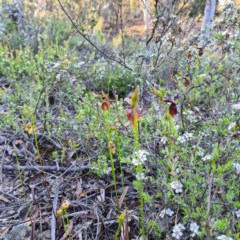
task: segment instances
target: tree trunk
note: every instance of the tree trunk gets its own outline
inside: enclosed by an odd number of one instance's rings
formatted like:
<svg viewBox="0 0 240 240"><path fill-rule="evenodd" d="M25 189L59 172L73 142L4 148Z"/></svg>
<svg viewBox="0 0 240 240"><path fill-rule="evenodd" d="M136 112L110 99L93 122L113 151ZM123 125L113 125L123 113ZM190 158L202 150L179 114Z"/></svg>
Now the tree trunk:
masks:
<svg viewBox="0 0 240 240"><path fill-rule="evenodd" d="M216 6L216 0L206 0L206 2L204 14L204 19L203 21L201 30L204 32L208 32L208 29L211 28L214 17Z"/></svg>
<svg viewBox="0 0 240 240"><path fill-rule="evenodd" d="M144 9L143 11L144 15L145 27L146 31L146 35L148 35L149 29L149 18L150 18L149 14L148 10L149 12L148 6L149 8L148 3L148 1L146 0L143 1L144 7L143 5Z"/></svg>

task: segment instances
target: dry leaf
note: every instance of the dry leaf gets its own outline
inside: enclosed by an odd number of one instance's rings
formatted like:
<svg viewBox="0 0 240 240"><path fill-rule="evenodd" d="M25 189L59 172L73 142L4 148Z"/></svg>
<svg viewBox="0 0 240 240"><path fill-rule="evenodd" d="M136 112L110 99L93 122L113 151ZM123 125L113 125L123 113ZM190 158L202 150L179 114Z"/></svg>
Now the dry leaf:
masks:
<svg viewBox="0 0 240 240"><path fill-rule="evenodd" d="M8 203L10 202L8 199L1 195L0 196L0 201L2 201Z"/></svg>
<svg viewBox="0 0 240 240"><path fill-rule="evenodd" d="M124 221L121 227L121 240L129 240L129 229L128 220L127 219L125 220Z"/></svg>
<svg viewBox="0 0 240 240"><path fill-rule="evenodd" d="M115 144L111 141L108 143L109 150L110 150L112 154L115 154L116 150Z"/></svg>
<svg viewBox="0 0 240 240"><path fill-rule="evenodd" d="M124 190L119 200L119 207L121 208L122 205L127 192L128 192L129 187L127 185L124 189Z"/></svg>
<svg viewBox="0 0 240 240"><path fill-rule="evenodd" d="M100 191L100 195L97 196L98 201L102 203L105 201L105 189L101 188Z"/></svg>
<svg viewBox="0 0 240 240"><path fill-rule="evenodd" d="M77 181L77 185L76 194L78 200L81 196L82 192L83 189L82 188L82 179L79 180L81 181Z"/></svg>

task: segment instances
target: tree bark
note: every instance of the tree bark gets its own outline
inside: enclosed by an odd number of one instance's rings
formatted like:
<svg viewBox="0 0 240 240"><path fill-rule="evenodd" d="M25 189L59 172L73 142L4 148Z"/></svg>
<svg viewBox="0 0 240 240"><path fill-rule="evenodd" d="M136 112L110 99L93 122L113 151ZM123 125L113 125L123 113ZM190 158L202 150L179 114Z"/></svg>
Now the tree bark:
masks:
<svg viewBox="0 0 240 240"><path fill-rule="evenodd" d="M206 2L204 14L204 19L203 21L201 30L204 32L208 32L209 28L211 28L215 13L216 5L216 0L206 0Z"/></svg>
<svg viewBox="0 0 240 240"><path fill-rule="evenodd" d="M148 6L149 8L148 3L148 2L149 1L145 0L143 2L144 7L143 5L144 9L143 11L144 15L145 27L146 31L146 35L148 35L149 29L149 18L150 18L149 14L148 10L149 12Z"/></svg>

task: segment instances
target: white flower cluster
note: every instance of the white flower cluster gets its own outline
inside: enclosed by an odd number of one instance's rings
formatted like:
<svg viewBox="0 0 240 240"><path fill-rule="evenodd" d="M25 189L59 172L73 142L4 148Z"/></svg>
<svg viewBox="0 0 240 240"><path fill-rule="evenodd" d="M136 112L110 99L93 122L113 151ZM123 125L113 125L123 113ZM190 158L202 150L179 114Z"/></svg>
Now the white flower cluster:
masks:
<svg viewBox="0 0 240 240"><path fill-rule="evenodd" d="M185 133L184 135L180 136L179 136L177 140L179 141L177 142L184 143L187 141L191 140L193 138L193 134L191 133Z"/></svg>
<svg viewBox="0 0 240 240"><path fill-rule="evenodd" d="M176 123L175 128L177 131L180 129L180 126L177 124Z"/></svg>
<svg viewBox="0 0 240 240"><path fill-rule="evenodd" d="M183 191L183 185L178 181L173 181L170 185L173 190L175 190L176 193L182 193Z"/></svg>
<svg viewBox="0 0 240 240"><path fill-rule="evenodd" d="M163 136L160 141L164 144L167 143L168 139L166 136Z"/></svg>
<svg viewBox="0 0 240 240"><path fill-rule="evenodd" d="M199 227L196 222L194 222L190 224L190 231L192 232L191 235L193 238L194 236L199 234Z"/></svg>
<svg viewBox="0 0 240 240"><path fill-rule="evenodd" d="M138 166L138 165L142 165L143 163L147 161L147 155L150 154L146 151L144 150L140 150L136 152L135 152L134 156L132 160L133 165Z"/></svg>
<svg viewBox="0 0 240 240"><path fill-rule="evenodd" d="M198 147L198 156L203 157L204 155L204 150L200 147Z"/></svg>
<svg viewBox="0 0 240 240"><path fill-rule="evenodd" d="M85 62L83 61L81 61L79 62L75 65L77 69L78 68L81 68L83 64L84 66Z"/></svg>
<svg viewBox="0 0 240 240"><path fill-rule="evenodd" d="M160 213L160 217L162 218L166 217L164 216L167 215L171 217L174 213L171 209L167 208L169 209L163 209Z"/></svg>
<svg viewBox="0 0 240 240"><path fill-rule="evenodd" d="M186 119L190 121L192 123L193 123L197 122L197 118L194 112L190 110L189 110L185 113L183 114L186 115Z"/></svg>
<svg viewBox="0 0 240 240"><path fill-rule="evenodd" d="M198 136L202 138L205 137L209 135L209 132L205 131L207 130L203 130L199 132L198 135Z"/></svg>
<svg viewBox="0 0 240 240"><path fill-rule="evenodd" d="M136 178L138 181L146 179L146 178L144 174L145 173L141 173L139 172L136 174Z"/></svg>
<svg viewBox="0 0 240 240"><path fill-rule="evenodd" d="M213 157L209 154L207 155L205 155L202 159L205 163L206 161L211 159Z"/></svg>
<svg viewBox="0 0 240 240"><path fill-rule="evenodd" d="M235 212L235 213L238 219L239 218L240 220L240 209Z"/></svg>
<svg viewBox="0 0 240 240"><path fill-rule="evenodd" d="M183 234L182 231L186 229L185 228L183 224L180 223L178 224L173 227L173 231L172 236L177 239L180 239L181 238Z"/></svg>
<svg viewBox="0 0 240 240"><path fill-rule="evenodd" d="M240 174L240 164L238 163L234 163L233 165L236 169L236 173L239 174Z"/></svg>
<svg viewBox="0 0 240 240"><path fill-rule="evenodd" d="M181 238L183 234L183 230L185 230L186 229L184 225L180 223L178 224L173 227L173 231L172 236L177 239L180 239ZM198 226L196 222L194 222L190 224L191 237L195 237L194 236L199 234L199 224Z"/></svg>
<svg viewBox="0 0 240 240"><path fill-rule="evenodd" d="M234 239L225 235L220 235L222 236L219 236L215 239L220 240L232 240Z"/></svg>
<svg viewBox="0 0 240 240"><path fill-rule="evenodd" d="M56 77L57 80L60 80L61 76L61 74L57 74Z"/></svg>

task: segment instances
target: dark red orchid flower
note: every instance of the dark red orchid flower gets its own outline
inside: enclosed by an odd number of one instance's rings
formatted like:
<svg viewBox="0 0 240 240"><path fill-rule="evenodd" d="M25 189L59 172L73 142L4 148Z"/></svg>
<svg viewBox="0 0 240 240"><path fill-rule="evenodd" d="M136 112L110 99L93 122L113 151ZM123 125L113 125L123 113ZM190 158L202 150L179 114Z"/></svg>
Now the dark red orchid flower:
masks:
<svg viewBox="0 0 240 240"><path fill-rule="evenodd" d="M107 111L109 110L111 104L110 103L108 100L102 100L101 106L102 110Z"/></svg>
<svg viewBox="0 0 240 240"><path fill-rule="evenodd" d="M169 108L169 112L172 117L175 117L173 116L177 115L178 111L177 112L177 107L176 103L170 100L166 99L162 100L166 103L171 103L170 107Z"/></svg>
<svg viewBox="0 0 240 240"><path fill-rule="evenodd" d="M128 109L127 117L129 121L133 124L134 122L134 114L133 107L132 107ZM141 113L138 107L136 110L136 117L137 123L139 121L141 116Z"/></svg>
<svg viewBox="0 0 240 240"><path fill-rule="evenodd" d="M199 54L200 58L203 54L203 48L199 48L198 56Z"/></svg>
<svg viewBox="0 0 240 240"><path fill-rule="evenodd" d="M184 86L187 87L190 85L190 80L186 77L182 78L184 79Z"/></svg>
<svg viewBox="0 0 240 240"><path fill-rule="evenodd" d="M187 57L189 60L192 59L192 53L190 51L187 55Z"/></svg>
<svg viewBox="0 0 240 240"><path fill-rule="evenodd" d="M170 114L173 118L176 114L177 115L178 112L177 109L176 103L172 102L170 106L169 111Z"/></svg>

